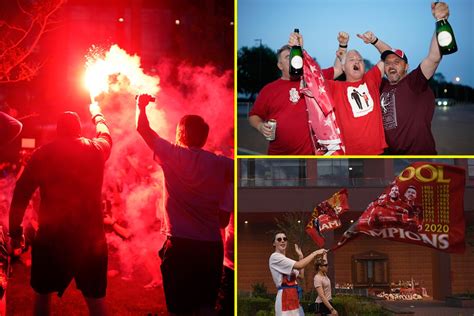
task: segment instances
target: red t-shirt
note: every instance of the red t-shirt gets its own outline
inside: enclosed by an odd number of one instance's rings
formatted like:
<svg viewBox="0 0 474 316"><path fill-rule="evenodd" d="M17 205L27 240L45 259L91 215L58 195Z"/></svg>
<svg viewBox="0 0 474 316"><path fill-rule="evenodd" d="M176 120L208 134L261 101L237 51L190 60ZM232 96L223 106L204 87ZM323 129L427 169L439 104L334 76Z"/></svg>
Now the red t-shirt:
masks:
<svg viewBox="0 0 474 316"><path fill-rule="evenodd" d="M382 79L380 71L376 65L363 76L362 80L355 82L348 82L329 80L327 81L329 92L334 102L336 119L341 130L343 139L346 149L346 154L351 155L375 155L382 154L385 147L387 147L385 140L381 114L379 88Z"/></svg>
<svg viewBox="0 0 474 316"><path fill-rule="evenodd" d="M304 96L299 93L300 81L295 81L279 79L266 85L260 92L248 116L256 115L260 117L264 122L274 118L277 122L275 140L270 142L268 150L268 155L314 155L314 150L311 138L311 129L308 120L308 115ZM324 78L333 78L334 74L333 68L322 70Z"/></svg>
<svg viewBox="0 0 474 316"><path fill-rule="evenodd" d="M431 122L434 114L435 104L435 98L433 92L429 86L428 81L422 73L420 65L395 85L391 85L385 78L381 85L381 98L383 123L385 131L386 140L389 147L386 153L393 154L436 154L435 143L431 130Z"/></svg>

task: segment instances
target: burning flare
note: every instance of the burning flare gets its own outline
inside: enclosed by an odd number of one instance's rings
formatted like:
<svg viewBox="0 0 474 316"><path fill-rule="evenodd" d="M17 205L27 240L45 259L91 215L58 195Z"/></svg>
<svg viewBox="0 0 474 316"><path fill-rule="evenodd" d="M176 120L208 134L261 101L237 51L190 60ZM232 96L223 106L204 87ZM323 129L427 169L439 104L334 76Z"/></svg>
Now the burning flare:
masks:
<svg viewBox="0 0 474 316"><path fill-rule="evenodd" d="M125 90L133 94L146 93L153 95L157 94L159 90L159 78L146 75L140 65L140 58L136 55L132 56L128 55L125 51L116 45L112 45L107 52L96 46L92 46L89 52L86 56L85 84L90 93L91 103L95 101L96 97L103 93L116 92Z"/></svg>

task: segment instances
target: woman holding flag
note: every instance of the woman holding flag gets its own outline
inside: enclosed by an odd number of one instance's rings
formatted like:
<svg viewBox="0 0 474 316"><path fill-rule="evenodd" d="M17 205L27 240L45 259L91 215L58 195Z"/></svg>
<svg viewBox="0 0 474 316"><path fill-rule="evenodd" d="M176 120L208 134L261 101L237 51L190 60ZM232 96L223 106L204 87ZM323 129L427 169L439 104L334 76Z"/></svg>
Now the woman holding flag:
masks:
<svg viewBox="0 0 474 316"><path fill-rule="evenodd" d="M276 251L269 257L269 267L274 282L278 290L275 303L275 316L305 315L300 304L299 300L300 289L296 280L298 276L303 276L305 267L317 256L325 254L327 251L324 249L320 249L311 253L309 256L304 257L299 245L295 244L295 250L299 258L298 262L285 256L288 240L285 233L280 232L275 234L273 241L273 245Z"/></svg>

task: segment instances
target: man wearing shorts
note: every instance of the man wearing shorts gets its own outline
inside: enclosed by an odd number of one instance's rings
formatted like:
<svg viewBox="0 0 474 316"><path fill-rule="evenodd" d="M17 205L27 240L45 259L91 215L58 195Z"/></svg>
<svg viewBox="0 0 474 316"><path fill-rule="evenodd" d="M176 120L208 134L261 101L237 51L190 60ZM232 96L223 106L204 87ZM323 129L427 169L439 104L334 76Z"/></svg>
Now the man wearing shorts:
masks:
<svg viewBox="0 0 474 316"><path fill-rule="evenodd" d="M105 298L107 283L107 245L105 237L101 204L101 192L105 162L109 157L112 144L112 140L107 126L98 106L94 103L91 107L92 120L96 127L96 138L90 139L81 136L81 124L78 115L74 112L65 112L60 115L57 125L57 140L41 147L34 152L23 173L16 184L10 209L9 226L13 252L17 255L21 252L20 245L22 237L22 220L29 201L36 189L39 189L41 199L38 215L39 226L32 247L31 286L35 292L34 315L50 315L51 293L57 292L61 297L71 281L75 279L77 287L83 294L91 315L105 315Z"/></svg>

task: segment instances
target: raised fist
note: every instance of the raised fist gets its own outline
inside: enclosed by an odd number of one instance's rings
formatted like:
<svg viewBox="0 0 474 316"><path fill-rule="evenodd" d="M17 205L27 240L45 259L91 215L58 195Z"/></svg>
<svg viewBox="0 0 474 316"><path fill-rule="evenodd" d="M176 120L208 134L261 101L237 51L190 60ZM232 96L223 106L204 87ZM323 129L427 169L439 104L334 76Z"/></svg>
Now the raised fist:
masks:
<svg viewBox="0 0 474 316"><path fill-rule="evenodd" d="M303 47L303 38L301 34L294 32L290 34L288 45L291 46L299 46Z"/></svg>
<svg viewBox="0 0 474 316"><path fill-rule="evenodd" d="M359 34L356 35L363 40L365 44L370 44L376 41L377 38L373 32L369 31L368 31L361 35Z"/></svg>
<svg viewBox="0 0 474 316"><path fill-rule="evenodd" d="M347 44L349 40L349 34L345 32L339 32L338 35L337 39L340 45L347 45Z"/></svg>
<svg viewBox="0 0 474 316"><path fill-rule="evenodd" d="M449 8L447 4L443 2L439 2L435 3L432 3L431 6L433 16L436 20L447 19L449 16Z"/></svg>

